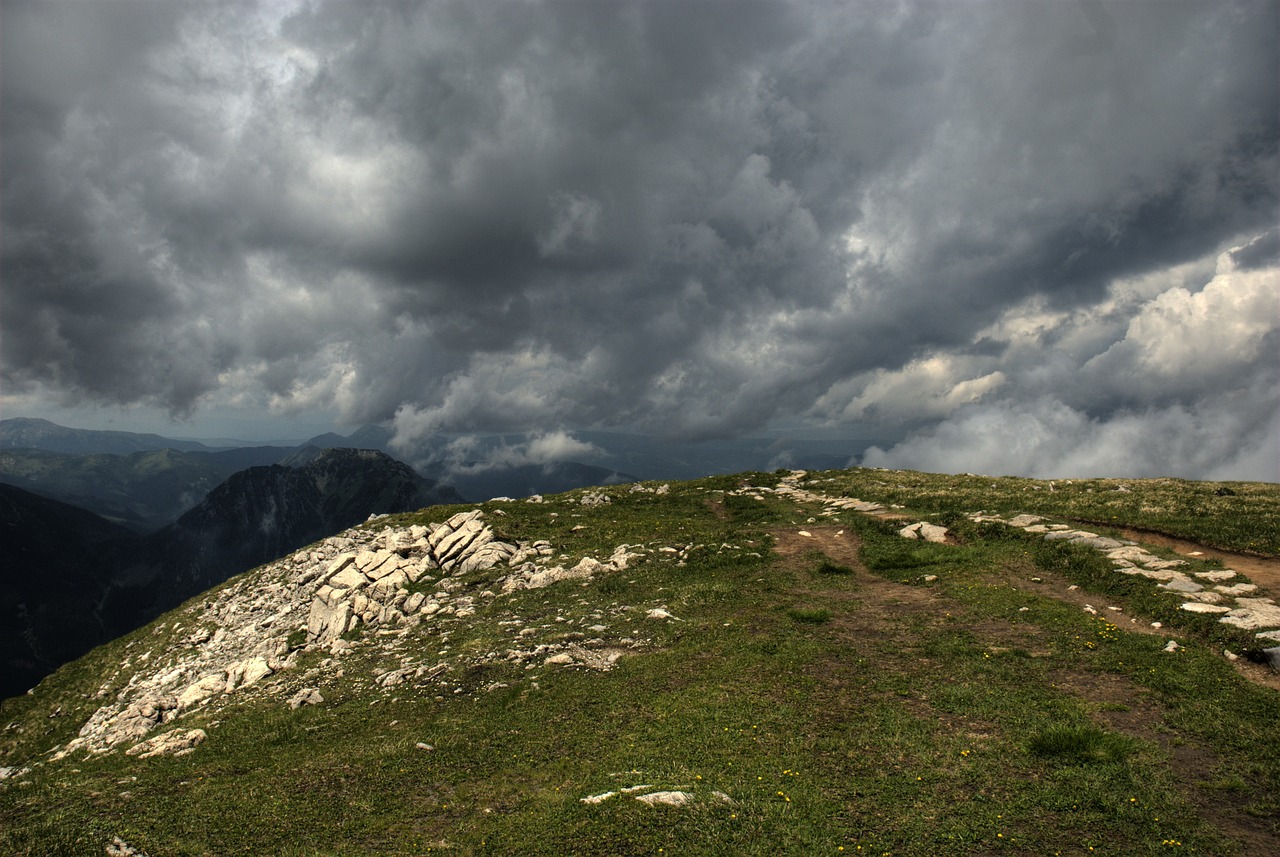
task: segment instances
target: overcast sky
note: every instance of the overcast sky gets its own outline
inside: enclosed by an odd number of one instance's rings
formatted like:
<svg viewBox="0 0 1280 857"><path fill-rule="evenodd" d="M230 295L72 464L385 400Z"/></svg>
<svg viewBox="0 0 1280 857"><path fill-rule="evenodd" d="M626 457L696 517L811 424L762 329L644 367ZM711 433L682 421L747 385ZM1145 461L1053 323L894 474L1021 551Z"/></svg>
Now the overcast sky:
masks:
<svg viewBox="0 0 1280 857"><path fill-rule="evenodd" d="M431 433L629 428L691 439L784 429L887 439L867 463L919 469L1056 476L1153 475L1280 480L1280 2L1260 2L681 2L4 2L1 6L2 416L40 416L90 427L271 436L384 421L408 440Z"/></svg>

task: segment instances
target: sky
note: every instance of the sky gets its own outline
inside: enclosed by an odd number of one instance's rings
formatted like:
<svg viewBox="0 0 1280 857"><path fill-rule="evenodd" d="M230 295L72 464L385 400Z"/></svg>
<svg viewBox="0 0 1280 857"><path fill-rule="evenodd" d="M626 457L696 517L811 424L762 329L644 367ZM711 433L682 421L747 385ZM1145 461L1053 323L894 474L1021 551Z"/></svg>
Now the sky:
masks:
<svg viewBox="0 0 1280 857"><path fill-rule="evenodd" d="M1273 0L870 2L535 2L21 2L2 0L0 21L0 417L37 416L81 427L262 439L385 423L405 445L435 433L527 432L573 450L575 430L622 429L690 441L774 432L877 439L866 465L1046 477L1111 475L1280 480L1280 2Z"/></svg>

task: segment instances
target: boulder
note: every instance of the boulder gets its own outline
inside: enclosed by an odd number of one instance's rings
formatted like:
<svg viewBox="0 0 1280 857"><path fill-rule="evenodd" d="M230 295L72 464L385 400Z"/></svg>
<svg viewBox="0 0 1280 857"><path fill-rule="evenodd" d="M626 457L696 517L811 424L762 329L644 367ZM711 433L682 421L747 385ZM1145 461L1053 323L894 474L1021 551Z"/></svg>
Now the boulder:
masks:
<svg viewBox="0 0 1280 857"><path fill-rule="evenodd" d="M900 529L898 534L902 537L910 539L921 539L935 543L945 543L948 532L947 528L926 522L919 522Z"/></svg>
<svg viewBox="0 0 1280 857"><path fill-rule="evenodd" d="M317 705L324 702L324 698L317 688L311 688L305 688L297 692L289 701L289 705L291 709L296 709L305 705Z"/></svg>
<svg viewBox="0 0 1280 857"><path fill-rule="evenodd" d="M327 597L318 595L311 603L307 627L309 643L323 644L334 640L347 630L352 613L352 602L343 599L335 591Z"/></svg>

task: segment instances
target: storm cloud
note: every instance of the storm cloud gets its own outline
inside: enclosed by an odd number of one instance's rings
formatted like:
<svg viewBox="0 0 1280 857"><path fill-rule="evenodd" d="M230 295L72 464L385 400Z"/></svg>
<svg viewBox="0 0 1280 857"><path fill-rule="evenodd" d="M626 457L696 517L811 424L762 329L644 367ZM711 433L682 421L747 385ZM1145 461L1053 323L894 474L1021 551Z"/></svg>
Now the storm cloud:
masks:
<svg viewBox="0 0 1280 857"><path fill-rule="evenodd" d="M12 400L159 407L186 419L221 408L278 415L321 410L342 423L387 422L407 441L435 432L520 431L572 441L563 429L623 427L688 439L732 436L786 423L895 439L868 460L898 466L1064 475L1099 471L1277 479L1280 199L1280 5L1273 2L887 3L694 2L410 3L4 3L0 87L4 395Z"/></svg>

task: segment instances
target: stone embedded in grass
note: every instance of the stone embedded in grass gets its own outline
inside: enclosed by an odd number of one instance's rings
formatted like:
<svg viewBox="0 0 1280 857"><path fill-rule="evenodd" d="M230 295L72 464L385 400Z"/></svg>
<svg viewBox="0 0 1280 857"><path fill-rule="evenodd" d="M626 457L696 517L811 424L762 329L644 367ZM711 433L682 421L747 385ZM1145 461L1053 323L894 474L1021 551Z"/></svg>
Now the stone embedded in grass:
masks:
<svg viewBox="0 0 1280 857"><path fill-rule="evenodd" d="M680 791L660 791L636 796L634 799L649 806L666 806L679 807L690 803L695 799L691 793Z"/></svg>
<svg viewBox="0 0 1280 857"><path fill-rule="evenodd" d="M897 532L900 537L911 539L921 539L934 543L945 543L948 532L947 528L926 522L920 522L904 527Z"/></svg>
<svg viewBox="0 0 1280 857"><path fill-rule="evenodd" d="M1205 588L1201 585L1193 582L1184 576L1180 576L1169 580L1165 583L1159 584L1157 588L1180 593L1196 593L1200 592Z"/></svg>
<svg viewBox="0 0 1280 857"><path fill-rule="evenodd" d="M1186 602L1181 605L1180 609L1188 612L1206 614L1224 614L1233 609L1227 606L1200 602Z"/></svg>
<svg viewBox="0 0 1280 857"><path fill-rule="evenodd" d="M1219 621L1247 630L1255 630L1280 628L1280 609L1271 598L1236 598L1237 609L1232 610Z"/></svg>
<svg viewBox="0 0 1280 857"><path fill-rule="evenodd" d="M617 796L619 794L614 791L608 791L606 792L581 798L580 802L593 805L602 803L607 800Z"/></svg>

